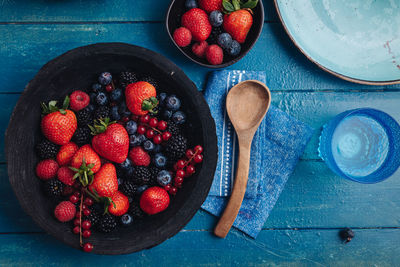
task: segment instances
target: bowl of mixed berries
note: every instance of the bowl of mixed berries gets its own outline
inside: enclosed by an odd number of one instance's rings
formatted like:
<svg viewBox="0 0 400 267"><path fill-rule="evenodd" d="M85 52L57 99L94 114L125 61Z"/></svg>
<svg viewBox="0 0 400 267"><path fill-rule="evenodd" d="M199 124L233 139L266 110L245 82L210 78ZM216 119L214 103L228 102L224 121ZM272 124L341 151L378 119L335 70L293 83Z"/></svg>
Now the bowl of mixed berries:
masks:
<svg viewBox="0 0 400 267"><path fill-rule="evenodd" d="M73 247L100 254L120 254L134 252L155 246L179 232L193 216L207 196L216 166L217 148L215 125L206 102L195 86L179 68L161 55L140 47L119 43L106 43L77 48L51 61L45 65L28 85L14 109L6 135L6 150L10 182L24 210L46 231Z"/></svg>
<svg viewBox="0 0 400 267"><path fill-rule="evenodd" d="M261 33L264 21L264 12L263 5L261 0L173 0L167 13L166 24L167 31L171 39L177 48L187 57L200 65L211 68L222 68L234 64L247 54L256 42Z"/></svg>

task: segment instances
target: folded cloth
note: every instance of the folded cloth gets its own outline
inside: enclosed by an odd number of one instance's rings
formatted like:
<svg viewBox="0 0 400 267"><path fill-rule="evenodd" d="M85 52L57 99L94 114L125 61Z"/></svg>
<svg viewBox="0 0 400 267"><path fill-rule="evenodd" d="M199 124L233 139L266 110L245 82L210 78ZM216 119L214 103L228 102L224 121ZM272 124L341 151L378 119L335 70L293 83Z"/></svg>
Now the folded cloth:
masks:
<svg viewBox="0 0 400 267"><path fill-rule="evenodd" d="M271 105L270 109L262 122L253 139L250 164L249 177L245 198L233 226L254 238L258 235L284 187L287 180L293 171L297 163L313 133L313 129L310 127ZM228 91L236 84L245 80L256 80L266 83L266 72L258 71L249 71L225 70L211 72L204 95L210 107L211 112L216 124L219 153L217 167L213 183L209 195L201 207L217 217L223 212L232 189L236 162L238 153L236 135L225 109L225 101Z"/></svg>

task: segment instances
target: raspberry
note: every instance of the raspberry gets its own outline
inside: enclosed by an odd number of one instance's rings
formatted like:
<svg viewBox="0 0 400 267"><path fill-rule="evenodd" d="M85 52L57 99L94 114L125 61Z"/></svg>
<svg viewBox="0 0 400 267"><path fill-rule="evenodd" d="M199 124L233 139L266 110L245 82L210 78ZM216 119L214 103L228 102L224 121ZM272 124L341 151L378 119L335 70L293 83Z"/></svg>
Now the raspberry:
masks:
<svg viewBox="0 0 400 267"><path fill-rule="evenodd" d="M65 184L68 185L72 186L74 184L74 180L73 177L75 174L74 172L67 167L64 166L64 167L59 168L57 174L58 179Z"/></svg>
<svg viewBox="0 0 400 267"><path fill-rule="evenodd" d="M209 44L205 41L204 41L197 43L193 44L192 48L192 52L198 57L200 58L204 58L206 49L207 49L208 45Z"/></svg>
<svg viewBox="0 0 400 267"><path fill-rule="evenodd" d="M68 165L70 162L74 154L75 154L79 147L74 143L73 142L69 142L61 147L57 155L56 160L57 158L57 163L61 166Z"/></svg>
<svg viewBox="0 0 400 267"><path fill-rule="evenodd" d="M147 166L149 165L151 160L149 154L141 147L133 147L129 153L129 157L133 164L137 166Z"/></svg>
<svg viewBox="0 0 400 267"><path fill-rule="evenodd" d="M82 91L78 90L76 91L74 91L70 96L70 108L75 111L78 111L84 108L89 105L90 101L90 99L89 95Z"/></svg>
<svg viewBox="0 0 400 267"><path fill-rule="evenodd" d="M205 54L207 60L210 64L214 65L218 65L222 63L223 61L223 52L222 48L217 45L211 45L207 47Z"/></svg>
<svg viewBox="0 0 400 267"><path fill-rule="evenodd" d="M173 34L173 38L176 44L180 47L184 47L188 46L191 42L192 38L192 34L191 33L188 29L184 27L179 27L181 28L176 29Z"/></svg>
<svg viewBox="0 0 400 267"><path fill-rule="evenodd" d="M56 207L54 211L54 214L57 219L61 222L66 222L71 220L75 218L76 210L76 208L74 204L69 201L61 201Z"/></svg>
<svg viewBox="0 0 400 267"><path fill-rule="evenodd" d="M48 180L56 176L57 172L59 167L56 161L51 159L46 159L48 160L44 160L38 163L36 167L36 174L39 178L44 180Z"/></svg>

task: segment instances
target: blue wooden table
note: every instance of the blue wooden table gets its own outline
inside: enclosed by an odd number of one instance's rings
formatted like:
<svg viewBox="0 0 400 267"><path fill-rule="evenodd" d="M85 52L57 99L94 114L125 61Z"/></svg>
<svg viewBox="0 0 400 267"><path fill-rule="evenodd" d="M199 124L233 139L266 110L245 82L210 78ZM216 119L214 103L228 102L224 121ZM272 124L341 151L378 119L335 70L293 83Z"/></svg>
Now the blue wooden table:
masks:
<svg viewBox="0 0 400 267"><path fill-rule="evenodd" d="M9 185L3 147L0 152L0 265L95 265L99 266L122 265L167 266L214 265L298 265L302 266L337 265L393 266L400 264L400 171L384 182L373 185L361 185L335 176L317 156L318 130L312 139L258 238L254 240L233 229L225 240L214 237L211 233L217 219L203 211L199 211L189 224L175 237L152 249L129 255L117 256L102 256L86 254L68 247L43 232L21 209ZM8 123L10 114L26 84L47 61L70 49L91 43L117 41L130 43L146 47L165 55L181 67L199 88L203 88L208 70L192 63L182 56L168 38L163 21L169 1L94 0L0 0L0 124L3 136ZM272 0L265 0L266 19L262 35L250 53L242 60L228 69L266 70L268 74L267 83L272 92L273 104L286 112L318 129L328 120L344 110L367 106L384 110L400 122L400 86L366 86L343 81L322 71L303 56L290 41L277 18ZM338 230L343 227L352 227L357 236L345 246L338 238Z"/></svg>

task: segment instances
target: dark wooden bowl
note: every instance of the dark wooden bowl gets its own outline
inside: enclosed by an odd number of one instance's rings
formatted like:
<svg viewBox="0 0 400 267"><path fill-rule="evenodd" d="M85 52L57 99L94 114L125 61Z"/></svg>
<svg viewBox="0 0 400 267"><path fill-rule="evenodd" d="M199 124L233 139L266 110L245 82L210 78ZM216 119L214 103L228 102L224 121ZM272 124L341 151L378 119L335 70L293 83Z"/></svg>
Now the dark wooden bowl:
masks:
<svg viewBox="0 0 400 267"><path fill-rule="evenodd" d="M189 221L200 207L208 194L212 182L217 160L217 140L214 120L211 116L209 108L202 95L191 80L173 63L163 56L144 48L122 43L101 43L74 49L54 59L45 65L27 86L14 109L6 134L5 140L9 179L12 186L23 208L40 227L63 242L75 248L80 248L78 236L73 234L71 230L71 225L58 222L53 215L55 204L41 193L41 182L35 175L35 165L39 161L34 151L34 145L40 137L40 102L59 98L74 90L88 88L95 80L99 73L104 71L117 72L128 70L132 70L149 73L160 82L164 91L178 95L182 99L183 107L193 125L193 133L190 137L192 143L202 144L204 148L204 161L194 176L189 179L185 180L184 186L173 199L171 204L166 211L154 216L150 216L133 226L126 228L121 228L109 234L96 233L88 240L94 244L94 253L101 254L124 254L138 251L155 246L179 232Z"/></svg>
<svg viewBox="0 0 400 267"><path fill-rule="evenodd" d="M194 62L202 66L210 68L223 68L231 65L237 62L245 56L249 52L256 42L261 34L264 22L264 9L263 5L262 0L259 0L257 6L253 10L254 13L253 18L253 24L244 44L241 44L241 50L240 54L236 57L226 56L224 53L224 60L222 64L218 65L213 65L209 64L205 58L199 58L191 52L191 46L185 47L183 48L178 46L173 39L173 31L181 26L180 21L182 16L186 12L185 5L185 0L172 0L172 1L167 12L166 21L166 28L171 40L178 49L188 58Z"/></svg>

